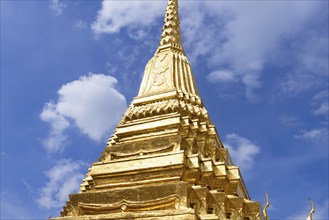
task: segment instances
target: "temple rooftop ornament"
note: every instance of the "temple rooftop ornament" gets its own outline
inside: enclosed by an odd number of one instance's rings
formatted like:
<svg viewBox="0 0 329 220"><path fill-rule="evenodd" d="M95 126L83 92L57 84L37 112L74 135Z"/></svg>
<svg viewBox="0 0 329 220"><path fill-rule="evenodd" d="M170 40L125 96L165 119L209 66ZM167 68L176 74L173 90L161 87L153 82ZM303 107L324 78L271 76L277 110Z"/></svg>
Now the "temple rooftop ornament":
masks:
<svg viewBox="0 0 329 220"><path fill-rule="evenodd" d="M312 220L313 219L312 215L314 215L312 214L316 212L315 211L314 204L311 198L309 198L309 199L311 203L311 209L308 217L307 220Z"/></svg>
<svg viewBox="0 0 329 220"><path fill-rule="evenodd" d="M92 164L81 185L79 193L70 195L66 205L57 220L126 219L152 219L163 220L192 219L209 220L213 219L228 220L254 220L265 219L262 212L260 203L251 200L238 167L233 164L227 148L223 146L214 124L211 121L200 97L191 68L182 46L177 0L169 0L165 16L160 43L154 55L146 65L143 78L138 95L134 99L114 131L98 161Z"/></svg>
<svg viewBox="0 0 329 220"><path fill-rule="evenodd" d="M162 28L162 33L160 42L159 46L170 45L175 46L178 48L182 49L182 44L180 30L180 23L178 11L178 4L177 0L168 0L168 3L165 16L163 30Z"/></svg>
<svg viewBox="0 0 329 220"><path fill-rule="evenodd" d="M269 204L268 195L266 192L264 193L266 197L266 203L263 209L263 213L265 220L269 220L268 214L267 213L267 209L270 205Z"/></svg>

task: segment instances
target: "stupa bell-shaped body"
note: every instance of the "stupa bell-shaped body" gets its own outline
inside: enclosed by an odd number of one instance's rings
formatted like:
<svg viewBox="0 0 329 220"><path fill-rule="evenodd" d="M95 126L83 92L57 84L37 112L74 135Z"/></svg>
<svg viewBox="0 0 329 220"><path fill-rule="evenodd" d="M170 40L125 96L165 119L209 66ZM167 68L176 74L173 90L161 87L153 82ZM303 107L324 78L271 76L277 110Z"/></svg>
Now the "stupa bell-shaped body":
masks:
<svg viewBox="0 0 329 220"><path fill-rule="evenodd" d="M240 175L239 168L233 165L227 150L222 144L215 128L209 118L206 110L200 98L192 72L182 46L180 31L177 0L169 0L166 12L163 30L159 46L154 56L146 66L139 93L127 110L108 143L98 162L93 163L81 185L79 194L72 194L58 219L158 219L217 219L256 220L260 219L261 210L260 203L251 201L244 183Z"/></svg>
<svg viewBox="0 0 329 220"><path fill-rule="evenodd" d="M180 51L171 51L169 46L166 48L160 48L156 54L149 62L146 67L143 80L140 89L139 94L137 98L144 97L148 97L159 94L175 93L180 96L184 96L189 99L194 100L200 100L200 99L195 83L189 63L185 55Z"/></svg>
<svg viewBox="0 0 329 220"><path fill-rule="evenodd" d="M138 96L133 103L143 102L145 100L151 101L158 100L170 97L183 97L192 101L200 103L200 97L192 72L190 65L187 59L182 46L180 31L180 23L178 11L178 5L177 0L169 0L166 12L162 34L158 49L153 57L146 66L142 83L141 84Z"/></svg>

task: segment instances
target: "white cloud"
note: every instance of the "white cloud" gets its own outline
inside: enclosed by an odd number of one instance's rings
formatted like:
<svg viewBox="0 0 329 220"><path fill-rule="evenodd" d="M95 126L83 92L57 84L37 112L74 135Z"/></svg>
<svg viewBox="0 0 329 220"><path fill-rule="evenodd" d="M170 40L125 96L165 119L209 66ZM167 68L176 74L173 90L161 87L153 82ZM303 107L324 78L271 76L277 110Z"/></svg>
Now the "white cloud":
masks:
<svg viewBox="0 0 329 220"><path fill-rule="evenodd" d="M65 129L69 128L73 124L84 134L96 141L101 141L117 123L126 109L126 98L114 88L118 81L113 77L102 74L90 74L87 76L83 76L78 80L63 85L58 92L59 97L56 103L51 101L46 104L40 116L43 121L50 123L51 129L48 138L43 142L46 149L50 152L59 152L63 150L67 141L67 137L64 133Z"/></svg>
<svg viewBox="0 0 329 220"><path fill-rule="evenodd" d="M224 70L217 70L212 72L207 76L207 80L212 83L216 83L220 82L221 83L232 82L236 81L236 77L234 73L230 71Z"/></svg>
<svg viewBox="0 0 329 220"><path fill-rule="evenodd" d="M285 125L292 126L301 126L303 124L299 119L294 116L288 115L282 115L284 116L280 116L279 119L280 122Z"/></svg>
<svg viewBox="0 0 329 220"><path fill-rule="evenodd" d="M87 23L86 22L81 20L77 20L74 25L76 27L80 29L83 29L87 27Z"/></svg>
<svg viewBox="0 0 329 220"><path fill-rule="evenodd" d="M118 32L122 28L129 25L140 25L144 26L152 24L157 16L161 15L162 12L166 3L165 1L103 1L101 10L98 13L96 20L92 25L92 29L96 34L107 33L114 33Z"/></svg>
<svg viewBox="0 0 329 220"><path fill-rule="evenodd" d="M36 201L41 208L49 209L54 208L58 208L64 206L69 194L77 192L84 176L84 175L81 171L82 169L86 169L88 164L81 161L73 161L69 159L62 159L57 162L52 168L45 172L45 174L49 180L43 188L41 188L38 197Z"/></svg>
<svg viewBox="0 0 329 220"><path fill-rule="evenodd" d="M58 92L60 97L56 106L56 110L65 117L73 119L75 123L82 132L86 134L91 138L99 142L103 138L104 134L114 127L126 109L126 100L124 96L117 91L114 87L117 81L114 77L108 76L101 74L89 74L91 75L79 77L80 79L64 85Z"/></svg>
<svg viewBox="0 0 329 220"><path fill-rule="evenodd" d="M329 97L329 92L328 90L324 90L322 91L317 93L313 98L314 101L320 101L318 100L328 99Z"/></svg>
<svg viewBox="0 0 329 220"><path fill-rule="evenodd" d="M296 140L297 139L301 139L310 141L318 143L327 143L328 141L328 129L326 128L319 128L317 129L313 129L308 131L304 131L297 135L295 135Z"/></svg>
<svg viewBox="0 0 329 220"><path fill-rule="evenodd" d="M63 9L67 7L67 5L63 2L60 0L50 0L49 7L54 11L56 15L61 15L63 13Z"/></svg>
<svg viewBox="0 0 329 220"><path fill-rule="evenodd" d="M34 191L33 187L31 186L29 182L28 182L24 179L22 179L22 182L25 187L26 187L26 191L29 193L33 193Z"/></svg>
<svg viewBox="0 0 329 220"><path fill-rule="evenodd" d="M283 77L281 82L279 88L281 94L286 95L293 96L305 91L309 90L310 88L319 87L322 85L327 86L328 84L327 80L328 68L328 51L322 48L328 48L328 35L323 34L323 30L320 30L310 27L306 30L304 26L304 30L301 30L301 32L306 34L301 35L300 39L296 38L295 42L290 46L286 46L291 53L288 53L290 57L288 59L293 61L294 68ZM295 35L301 34L300 32L296 32Z"/></svg>
<svg viewBox="0 0 329 220"><path fill-rule="evenodd" d="M228 148L229 151L232 158L236 165L238 165L242 170L246 170L251 169L254 163L254 158L260 151L260 147L255 144L251 141L234 133L232 133L225 136L224 144L226 148Z"/></svg>
<svg viewBox="0 0 329 220"><path fill-rule="evenodd" d="M189 56L193 63L198 61L198 57L202 56L206 57L212 70L208 78L216 78L218 82L234 83L239 83L245 85L245 95L250 100L255 100L257 89L262 86L262 76L264 67L275 55L277 60L285 54L288 49L281 46L283 39L291 39L306 35L304 28L310 20L317 18L319 10L323 10L323 3L315 1L254 1L250 2L224 1L181 1L180 6L183 40ZM96 20L91 27L96 34L105 33L114 33L125 27L134 28L141 28L151 25L158 17L163 17L165 6L165 1L156 2L142 1L126 1L122 2L110 1L103 1L102 7L97 16ZM292 55L297 59L293 66L298 66L288 73L280 86L281 90L286 93L297 93L312 86L314 76L327 69L326 54L321 53L327 44L326 39L315 33L311 34L299 42L294 41L293 50L298 52ZM220 76L214 72L224 71L234 74ZM143 40L145 32L136 39ZM209 19L217 20L219 22L209 22Z"/></svg>
<svg viewBox="0 0 329 220"><path fill-rule="evenodd" d="M311 112L314 114L315 115L323 115L328 117L329 111L329 99L328 101L329 92L327 89L316 94L312 99L313 105L319 106Z"/></svg>
<svg viewBox="0 0 329 220"><path fill-rule="evenodd" d="M129 37L136 40L140 40L145 38L147 33L145 33L147 32L141 29L135 30L131 29L133 30L130 30L129 35Z"/></svg>
<svg viewBox="0 0 329 220"><path fill-rule="evenodd" d="M321 103L320 107L317 109L313 111L314 115L328 115L329 107L329 106L328 102L325 102Z"/></svg>
<svg viewBox="0 0 329 220"><path fill-rule="evenodd" d="M187 29L186 41L188 46L191 50L192 57L196 57L201 55L205 55L209 61L210 66L215 69L221 70L222 66L229 67L235 74L236 81L245 85L245 95L250 100L256 100L255 91L263 85L261 81L264 67L274 56L281 56L285 49L280 47L283 38L289 37L293 34L299 35L300 27L316 13L320 3L310 2L295 2L291 1L287 2L270 1L240 2L221 1L217 2L199 2L189 8L203 8L203 10L192 10L190 14L187 11L183 16L190 16L187 22L183 18L183 33ZM207 22L209 17L223 21L216 24L212 22ZM297 66L301 66L307 60L299 59ZM318 49L313 53L308 53L312 58L317 55ZM301 46L306 42L303 42L298 45ZM325 62L321 60L322 65ZM290 13L293 9L294 13Z"/></svg>
<svg viewBox="0 0 329 220"><path fill-rule="evenodd" d="M294 96L304 91L309 89L318 83L318 81L313 75L308 72L303 71L302 67L300 69L289 72L284 76L282 81L279 83L278 88L279 92L278 92L280 96Z"/></svg>
<svg viewBox="0 0 329 220"><path fill-rule="evenodd" d="M70 125L69 121L62 115L56 111L56 106L54 103L50 102L45 105L43 110L40 115L41 119L45 122L47 122L50 124L51 128L47 139L43 140L43 144L47 150L47 151L51 153L54 152L61 152L67 144L67 136L63 133Z"/></svg>

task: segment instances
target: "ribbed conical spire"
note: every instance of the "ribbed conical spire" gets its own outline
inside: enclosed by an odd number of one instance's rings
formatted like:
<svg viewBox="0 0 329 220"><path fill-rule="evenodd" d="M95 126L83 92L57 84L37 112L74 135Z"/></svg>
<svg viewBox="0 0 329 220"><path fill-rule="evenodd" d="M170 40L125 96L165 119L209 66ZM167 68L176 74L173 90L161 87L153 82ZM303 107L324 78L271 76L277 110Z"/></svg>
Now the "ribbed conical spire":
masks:
<svg viewBox="0 0 329 220"><path fill-rule="evenodd" d="M178 0L168 0L168 5L166 11L164 22L164 26L163 26L161 38L160 42L160 46L162 46L168 44L175 44L181 46L182 46L182 44L180 32L180 23L178 9Z"/></svg>
<svg viewBox="0 0 329 220"><path fill-rule="evenodd" d="M151 59L146 66L143 79L138 96L134 100L133 104L157 101L159 101L170 98L182 98L201 104L201 100L198 91L190 65L183 50L180 32L180 23L178 11L178 0L168 0L168 5L166 10L160 43L155 55Z"/></svg>

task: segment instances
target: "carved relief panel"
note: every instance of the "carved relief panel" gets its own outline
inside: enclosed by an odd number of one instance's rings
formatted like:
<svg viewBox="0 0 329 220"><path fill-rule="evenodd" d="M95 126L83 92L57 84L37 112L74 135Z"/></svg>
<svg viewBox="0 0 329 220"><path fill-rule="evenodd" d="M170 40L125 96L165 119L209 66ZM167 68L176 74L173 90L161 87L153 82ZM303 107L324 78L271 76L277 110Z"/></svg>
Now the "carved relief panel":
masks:
<svg viewBox="0 0 329 220"><path fill-rule="evenodd" d="M154 94L172 89L173 88L172 69L173 68L170 64L172 63L173 55L169 53L165 53L161 54L162 53L158 54L150 60L146 67L144 72L144 76L140 90L139 95L152 94Z"/></svg>

